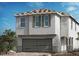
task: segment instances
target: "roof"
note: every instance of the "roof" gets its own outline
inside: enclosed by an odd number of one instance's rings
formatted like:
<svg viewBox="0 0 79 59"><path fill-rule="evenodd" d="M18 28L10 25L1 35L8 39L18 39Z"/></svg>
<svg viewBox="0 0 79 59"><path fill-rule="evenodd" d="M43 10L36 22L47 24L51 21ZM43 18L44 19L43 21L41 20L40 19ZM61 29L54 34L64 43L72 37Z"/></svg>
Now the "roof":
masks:
<svg viewBox="0 0 79 59"><path fill-rule="evenodd" d="M54 10L44 9L35 9L37 10L33 10L30 12L18 13L15 15L16 17L19 16L27 16L25 15L29 16L34 15L40 14L38 15L43 14L56 14L60 16L66 16L72 18L72 20L74 20L79 26L79 24L74 18L74 17L68 14L63 12L59 12Z"/></svg>
<svg viewBox="0 0 79 59"><path fill-rule="evenodd" d="M29 15L42 14L47 14L45 13L49 14L56 13L62 16L68 16L66 13L62 12L58 12L54 10L42 9L36 9L38 10L34 10L30 12L18 13L14 16L22 16Z"/></svg>
<svg viewBox="0 0 79 59"><path fill-rule="evenodd" d="M79 22L76 20L75 20L73 16L69 16L71 19L79 25Z"/></svg>

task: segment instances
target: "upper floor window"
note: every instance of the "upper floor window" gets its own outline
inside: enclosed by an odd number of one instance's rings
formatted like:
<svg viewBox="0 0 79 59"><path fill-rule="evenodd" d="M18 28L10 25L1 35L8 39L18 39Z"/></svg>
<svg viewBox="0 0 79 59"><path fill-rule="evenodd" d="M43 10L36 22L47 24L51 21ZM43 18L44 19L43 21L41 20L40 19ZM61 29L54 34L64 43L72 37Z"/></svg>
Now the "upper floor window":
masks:
<svg viewBox="0 0 79 59"><path fill-rule="evenodd" d="M21 27L25 27L25 17L22 17L21 20Z"/></svg>
<svg viewBox="0 0 79 59"><path fill-rule="evenodd" d="M33 16L33 21L34 25L33 23L34 27L40 27L41 25L41 20L40 15L35 15L37 16Z"/></svg>
<svg viewBox="0 0 79 59"><path fill-rule="evenodd" d="M48 27L49 25L49 15L44 15L44 27Z"/></svg>
<svg viewBox="0 0 79 59"><path fill-rule="evenodd" d="M50 15L37 15L33 16L33 27L46 27L50 26Z"/></svg>

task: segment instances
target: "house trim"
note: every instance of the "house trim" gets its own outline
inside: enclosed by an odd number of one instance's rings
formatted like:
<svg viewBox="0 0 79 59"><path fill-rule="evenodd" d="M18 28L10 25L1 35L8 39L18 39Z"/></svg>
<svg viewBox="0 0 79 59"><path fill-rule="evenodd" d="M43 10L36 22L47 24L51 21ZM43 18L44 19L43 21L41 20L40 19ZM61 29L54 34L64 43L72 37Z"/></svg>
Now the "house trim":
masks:
<svg viewBox="0 0 79 59"><path fill-rule="evenodd" d="M56 36L56 34L49 34L45 35L47 34L43 35L42 34L40 35L18 35L18 37L25 38L52 38Z"/></svg>

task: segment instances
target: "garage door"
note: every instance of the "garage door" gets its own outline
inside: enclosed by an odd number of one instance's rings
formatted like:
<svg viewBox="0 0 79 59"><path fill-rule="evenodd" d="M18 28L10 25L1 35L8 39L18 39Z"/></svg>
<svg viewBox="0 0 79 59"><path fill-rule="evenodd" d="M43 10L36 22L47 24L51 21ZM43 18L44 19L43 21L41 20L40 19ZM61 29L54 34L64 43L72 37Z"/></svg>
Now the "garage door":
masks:
<svg viewBox="0 0 79 59"><path fill-rule="evenodd" d="M51 39L23 39L22 42L23 43L22 48L23 51L51 51L51 41L52 43Z"/></svg>

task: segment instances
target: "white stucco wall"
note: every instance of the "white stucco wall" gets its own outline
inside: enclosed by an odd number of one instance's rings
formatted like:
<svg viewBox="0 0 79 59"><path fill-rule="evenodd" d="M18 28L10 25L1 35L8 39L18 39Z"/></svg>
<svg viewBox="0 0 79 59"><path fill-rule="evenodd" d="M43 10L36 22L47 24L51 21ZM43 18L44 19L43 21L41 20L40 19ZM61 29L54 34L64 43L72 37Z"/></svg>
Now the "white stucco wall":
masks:
<svg viewBox="0 0 79 59"><path fill-rule="evenodd" d="M76 31L75 28L75 22L73 20L73 28L71 30L71 18L68 19L69 23L69 28L68 35L69 37L73 37L73 49L75 49L79 48L79 43L78 45L79 41L79 40L76 40L77 36L78 38L77 32L79 32L78 28L79 30L79 25L77 23L76 26Z"/></svg>

